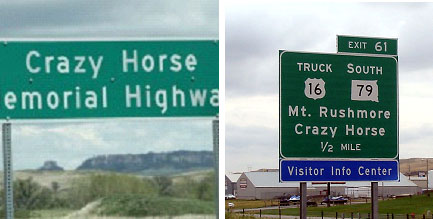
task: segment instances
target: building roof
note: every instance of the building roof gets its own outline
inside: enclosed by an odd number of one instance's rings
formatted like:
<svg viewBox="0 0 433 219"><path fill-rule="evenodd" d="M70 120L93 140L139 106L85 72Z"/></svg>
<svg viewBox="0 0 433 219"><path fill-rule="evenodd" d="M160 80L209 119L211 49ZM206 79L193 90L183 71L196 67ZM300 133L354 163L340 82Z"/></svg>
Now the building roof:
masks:
<svg viewBox="0 0 433 219"><path fill-rule="evenodd" d="M261 169L260 169L252 171L250 172L279 172L279 169L269 169L263 168Z"/></svg>
<svg viewBox="0 0 433 219"><path fill-rule="evenodd" d="M229 178L230 181L233 182L237 182L239 178L241 175L241 173L229 173L231 174L226 174L226 177Z"/></svg>
<svg viewBox="0 0 433 219"><path fill-rule="evenodd" d="M300 182L296 181L280 183L279 180L279 172L244 172L245 176L252 182L255 187L299 187ZM379 186L387 186L391 187L394 186L413 187L417 187L417 185L411 181L405 176L400 172L400 182L394 181L389 181L379 182ZM349 181L344 184L331 184L332 187L370 187L371 183L370 181ZM313 188L316 187L322 187L327 185L325 184L312 184L311 182L307 182L307 187ZM433 174L432 176L432 182L433 180ZM433 182L430 184L433 185Z"/></svg>
<svg viewBox="0 0 433 219"><path fill-rule="evenodd" d="M279 172L245 172L246 177L253 183L255 187L297 187L301 186L298 184L301 182L288 182L280 183L279 180ZM311 187L311 183L307 183L307 187Z"/></svg>

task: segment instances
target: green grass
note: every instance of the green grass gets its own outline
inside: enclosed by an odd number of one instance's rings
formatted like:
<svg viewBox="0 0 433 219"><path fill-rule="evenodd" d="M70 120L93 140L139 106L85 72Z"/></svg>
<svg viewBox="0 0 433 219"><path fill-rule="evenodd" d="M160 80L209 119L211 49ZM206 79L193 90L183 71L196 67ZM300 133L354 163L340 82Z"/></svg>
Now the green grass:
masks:
<svg viewBox="0 0 433 219"><path fill-rule="evenodd" d="M419 215L425 214L428 210L433 211L433 196L429 197L425 195L420 196L415 196L390 200L383 201L379 201L379 214L388 214L386 213L403 214L414 213ZM366 214L371 212L371 203L367 204L360 204L348 205L334 206L329 208L323 207L311 207L307 208L308 214L311 215L320 215L322 211L327 215L335 215L335 212L341 213L345 213L345 215L350 215L351 212L358 213L362 213ZM287 215L299 215L299 208L295 208L291 209L281 209L282 214ZM261 212L264 214L270 214L277 215L279 214L278 210L266 210Z"/></svg>
<svg viewBox="0 0 433 219"><path fill-rule="evenodd" d="M20 171L14 185L15 218L60 218L70 214L100 199L102 204L92 209L91 214L99 215L144 217L145 216L172 215L194 214L201 215L214 215L215 209L214 197L215 187L213 171L202 171L174 176L167 176L170 182L166 187L154 178L131 174L95 171L58 171L54 172L46 171ZM4 214L2 210L2 203L0 203L0 219Z"/></svg>
<svg viewBox="0 0 433 219"><path fill-rule="evenodd" d="M173 215L198 214L215 214L215 205L213 201L207 201L192 199L185 199L166 197L161 197L137 195L114 195L110 197L103 198L100 205L97 210L100 215L107 216L150 216Z"/></svg>
<svg viewBox="0 0 433 219"><path fill-rule="evenodd" d="M58 218L66 216L74 211L75 210L65 209L52 209L48 210L34 210L30 212L29 217L32 218Z"/></svg>
<svg viewBox="0 0 433 219"><path fill-rule="evenodd" d="M226 211L225 216L226 219L255 219L255 217L247 215L243 215L229 212Z"/></svg>
<svg viewBox="0 0 433 219"><path fill-rule="evenodd" d="M231 200L226 200L225 202L225 206L226 210L228 207L228 203L234 203L234 205L233 209L247 209L265 207L274 206L278 206L279 203L278 200L239 200L233 199Z"/></svg>

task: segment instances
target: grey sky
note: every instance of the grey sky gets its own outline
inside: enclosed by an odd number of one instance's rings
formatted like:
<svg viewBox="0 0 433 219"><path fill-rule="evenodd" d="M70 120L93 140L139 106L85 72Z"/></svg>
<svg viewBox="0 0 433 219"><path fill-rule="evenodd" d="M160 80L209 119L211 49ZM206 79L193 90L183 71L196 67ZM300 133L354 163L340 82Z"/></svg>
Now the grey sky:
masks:
<svg viewBox="0 0 433 219"><path fill-rule="evenodd" d="M55 0L20 0L18 1L0 1L0 38L47 38L51 39L64 38L106 38L121 39L130 37L148 39L160 39L164 38L177 39L183 38L196 39L218 39L218 0L188 0L184 1L170 0L127 0L123 1L109 0L100 1L90 0L59 1ZM84 122L59 121L44 123L39 121L35 123L13 124L13 151L14 169L36 168L41 166L45 160L57 160L59 165L69 169L75 168L84 160L98 154L159 152L177 150L212 150L212 137L211 118L207 119L139 119L135 121L131 120L94 120L90 123Z"/></svg>
<svg viewBox="0 0 433 219"><path fill-rule="evenodd" d="M433 35L433 3L322 3L316 2L304 3L257 1L249 2L247 7L244 1L226 3L226 134L226 161L226 171L230 172L261 168L278 168L278 116L278 49L296 51L323 52L336 53L336 35L347 35L398 38L399 54L400 158L419 157L433 157L433 119L431 112L433 101L431 82L433 78L433 40L429 37Z"/></svg>
<svg viewBox="0 0 433 219"><path fill-rule="evenodd" d="M144 38L155 37L164 38L168 37L207 38L218 39L218 1L212 0L189 0L185 1L167 0L160 1L156 0L126 0L122 1L110 0L99 1L93 0L60 1L56 0L21 0L12 2L0 1L0 21L1 37L109 37L139 37Z"/></svg>
<svg viewBox="0 0 433 219"><path fill-rule="evenodd" d="M101 119L88 122L84 120L64 122L58 119L54 122L42 123L13 124L12 134L14 167L17 169L30 169L42 166L43 162L47 160L56 160L60 166L69 169L73 169L80 165L85 159L90 158L96 155L107 154L136 154L152 152L164 152L176 150L212 150L212 124L211 119L138 119L134 120L130 119Z"/></svg>

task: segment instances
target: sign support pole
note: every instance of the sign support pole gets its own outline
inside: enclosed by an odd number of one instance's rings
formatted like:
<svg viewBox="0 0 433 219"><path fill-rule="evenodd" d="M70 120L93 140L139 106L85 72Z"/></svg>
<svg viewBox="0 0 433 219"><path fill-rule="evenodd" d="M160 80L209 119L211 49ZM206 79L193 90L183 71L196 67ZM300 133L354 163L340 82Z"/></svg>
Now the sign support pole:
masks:
<svg viewBox="0 0 433 219"><path fill-rule="evenodd" d="M300 219L306 219L307 217L307 186L306 182L300 182L300 203L301 201L300 208Z"/></svg>
<svg viewBox="0 0 433 219"><path fill-rule="evenodd" d="M330 184L332 183L328 182L327 183L327 207L330 207L330 194L331 190L330 189Z"/></svg>
<svg viewBox="0 0 433 219"><path fill-rule="evenodd" d="M13 181L12 162L11 139L11 123L3 123L2 127L3 145L4 177L4 184L5 198L4 196L5 204L5 209L6 219L13 219L14 217L13 200Z"/></svg>
<svg viewBox="0 0 433 219"><path fill-rule="evenodd" d="M219 185L218 187L219 179L219 120L218 115L212 122L213 143L214 162L215 176L215 180L216 184L215 189L215 194L216 218L219 218Z"/></svg>
<svg viewBox="0 0 433 219"><path fill-rule="evenodd" d="M378 206L378 182L371 182L371 215L372 215L371 219L379 219Z"/></svg>

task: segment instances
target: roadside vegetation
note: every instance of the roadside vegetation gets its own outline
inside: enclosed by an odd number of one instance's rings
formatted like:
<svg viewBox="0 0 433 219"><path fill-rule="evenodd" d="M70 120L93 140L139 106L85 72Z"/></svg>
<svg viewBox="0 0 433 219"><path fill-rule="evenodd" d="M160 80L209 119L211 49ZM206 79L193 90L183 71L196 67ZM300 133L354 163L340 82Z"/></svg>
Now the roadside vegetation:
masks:
<svg viewBox="0 0 433 219"><path fill-rule="evenodd" d="M392 214L406 217L408 215L412 217L412 215L417 218L423 218L423 214L431 218L431 212L433 212L433 196L421 195L414 195L414 196L395 199L391 199L382 201L379 201L379 214L386 216L388 214L390 219ZM335 218L337 213L339 218L343 216L350 218L353 212L354 217L358 219L358 212L362 218L366 218L371 210L371 203L365 203L363 204L358 204L333 206L328 208L324 207L307 207L307 215L312 216L321 217L323 211L324 217L331 217ZM241 209L265 207L264 201L230 200L226 201L226 209L227 209L227 203L230 202L236 204L232 211ZM278 214L284 215L299 216L299 208L281 208L283 209L261 210L262 215L280 215ZM232 216L236 213L228 212L226 211L226 218L235 218L237 217L242 218L242 212L236 214L237 216ZM259 211L245 211L245 217L249 214L259 214ZM269 206L270 202L268 202L267 206Z"/></svg>
<svg viewBox="0 0 433 219"><path fill-rule="evenodd" d="M234 209L247 209L264 207L277 206L279 205L279 201L277 200L240 200L233 199L229 200L226 200L225 205L226 209L228 209L228 203L233 203L234 205L235 206L231 208Z"/></svg>
<svg viewBox="0 0 433 219"><path fill-rule="evenodd" d="M208 214L212 213L215 206L212 201L204 201L196 199L173 198L164 196L160 197L153 197L130 194L128 195L115 195L103 198L99 209L102 215L131 216L135 217L142 216L180 215L189 214Z"/></svg>
<svg viewBox="0 0 433 219"><path fill-rule="evenodd" d="M214 201L215 183L213 172L206 172L201 179L185 176L177 177L167 176L145 177L127 174L100 172L86 173L81 177L72 179L68 186L64 188L56 182L52 182L50 186L43 186L30 177L25 179L18 179L14 181L14 205L16 218L45 217L61 217L78 210L91 203L98 202L98 206L91 210L90 215L107 216L124 216L139 217L165 215L204 214L214 214ZM0 209L4 208L2 199ZM4 215L3 210L0 214Z"/></svg>

